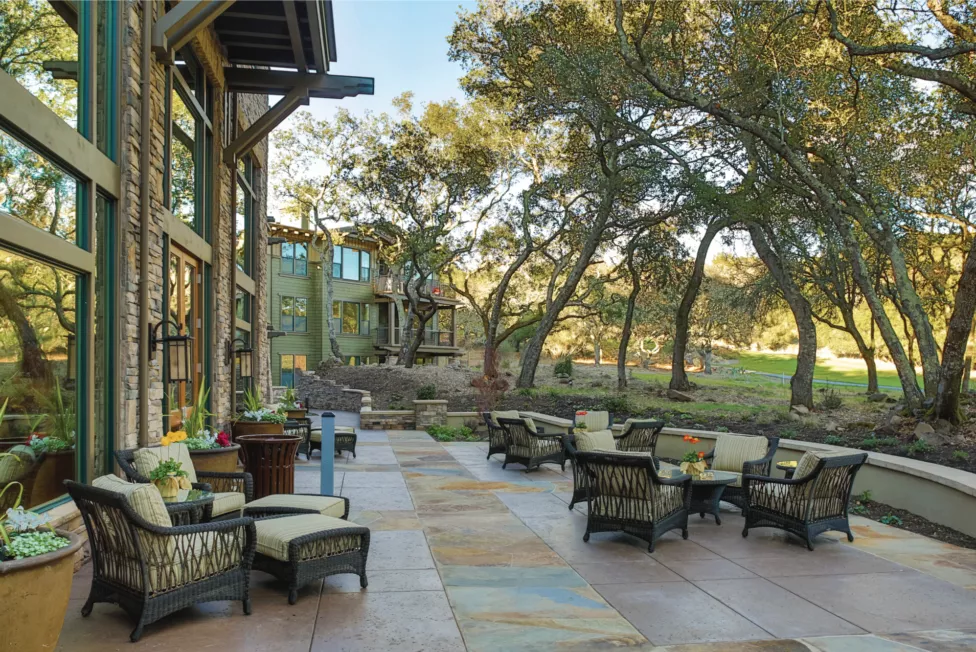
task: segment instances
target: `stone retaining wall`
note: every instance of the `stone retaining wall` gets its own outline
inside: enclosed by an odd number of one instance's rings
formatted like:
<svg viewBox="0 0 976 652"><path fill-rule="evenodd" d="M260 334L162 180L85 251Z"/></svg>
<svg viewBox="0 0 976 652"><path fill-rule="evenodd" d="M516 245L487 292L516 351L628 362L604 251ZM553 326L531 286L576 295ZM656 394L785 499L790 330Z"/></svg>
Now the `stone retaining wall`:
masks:
<svg viewBox="0 0 976 652"><path fill-rule="evenodd" d="M447 400L413 400L414 405L416 429L421 430L425 430L432 425L447 425Z"/></svg>
<svg viewBox="0 0 976 652"><path fill-rule="evenodd" d="M367 410L360 413L360 430L410 430L415 429L416 423L416 415L414 411L410 410L385 410L381 411Z"/></svg>
<svg viewBox="0 0 976 652"><path fill-rule="evenodd" d="M319 377L313 372L299 372L296 381L295 391L300 401L308 401L313 409L358 412L363 408L371 406L371 397L369 391L352 389L336 384L335 380L330 380Z"/></svg>

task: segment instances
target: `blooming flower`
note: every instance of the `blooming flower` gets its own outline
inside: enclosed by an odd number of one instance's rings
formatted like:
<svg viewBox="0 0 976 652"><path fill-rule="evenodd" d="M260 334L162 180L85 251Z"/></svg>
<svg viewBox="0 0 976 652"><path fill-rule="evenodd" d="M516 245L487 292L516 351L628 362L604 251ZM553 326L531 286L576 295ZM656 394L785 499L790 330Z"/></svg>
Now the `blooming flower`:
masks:
<svg viewBox="0 0 976 652"><path fill-rule="evenodd" d="M217 443L222 447L229 447L231 444L230 436L226 432L222 431L218 433L216 439Z"/></svg>

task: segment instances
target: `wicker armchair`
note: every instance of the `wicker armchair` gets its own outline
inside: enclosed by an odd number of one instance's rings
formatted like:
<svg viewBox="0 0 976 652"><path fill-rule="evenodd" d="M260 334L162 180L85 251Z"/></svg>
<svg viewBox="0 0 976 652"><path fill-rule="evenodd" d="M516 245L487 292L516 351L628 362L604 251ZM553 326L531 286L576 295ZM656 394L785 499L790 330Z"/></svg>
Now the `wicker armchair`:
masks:
<svg viewBox="0 0 976 652"><path fill-rule="evenodd" d="M353 428L340 426L335 426L334 439L334 451L335 455L339 455L344 451L351 452L354 458L356 457L356 446L358 438ZM322 432L321 427L310 430L310 435L309 454L315 450L319 450L321 456L321 440Z"/></svg>
<svg viewBox="0 0 976 652"><path fill-rule="evenodd" d="M763 436L722 435L718 439L714 448L704 458L713 470L737 473L741 476L748 474L755 475L770 476L774 455L778 447L779 437ZM722 500L743 509L746 501L744 488L740 477L736 482L726 487L722 495ZM763 445L762 438L766 440Z"/></svg>
<svg viewBox="0 0 976 652"><path fill-rule="evenodd" d="M688 519L691 497L691 476L683 475L672 478L663 478L658 475L651 456L645 453L597 452L578 452L576 462L587 479L585 484L588 504L587 525L583 540L588 542L592 532L622 531L647 541L649 552L654 552L654 542L669 530L681 529L683 539L688 537Z"/></svg>
<svg viewBox="0 0 976 652"><path fill-rule="evenodd" d="M848 520L848 505L856 474L867 459L867 453L827 456L821 453L806 452L799 462L793 479L776 478L760 475L744 475L742 488L746 499L743 511L745 523L742 535L746 537L750 528L773 527L785 530L804 539L809 550L813 550L812 539L824 531L833 530L845 532L850 542L854 539Z"/></svg>
<svg viewBox="0 0 976 652"><path fill-rule="evenodd" d="M301 440L298 447L296 456L304 451L306 456L306 460L310 460L311 448L311 435L312 427L310 418L302 417L287 420L284 425L284 433L287 434L300 437Z"/></svg>
<svg viewBox="0 0 976 652"><path fill-rule="evenodd" d="M235 472L227 473L215 472L195 471L198 481L192 484L193 488L210 491L216 494L230 494L234 493L243 494L243 502L235 509L223 514L217 513L216 518L234 518L240 514L240 506L253 500L254 494L254 485L252 475L246 472ZM148 483L149 479L138 471L135 464L135 453L137 449L115 450L115 456L121 470L131 482ZM181 509L179 504L167 506L172 512ZM219 496L215 496L215 505L219 504ZM236 505L239 501L231 501Z"/></svg>
<svg viewBox="0 0 976 652"><path fill-rule="evenodd" d="M566 454L563 448L562 440L563 436L559 434L538 434L526 419L512 419L500 418L498 422L505 432L506 449L503 469L510 463L519 463L524 465L527 471L538 467L544 463L559 464L564 471L565 468Z"/></svg>
<svg viewBox="0 0 976 652"><path fill-rule="evenodd" d="M82 616L89 617L95 602L116 603L138 622L129 637L134 642L140 638L145 626L169 614L201 602L224 600L242 600L244 614L250 614L249 576L255 552L256 536L253 520L247 517L204 524L170 527L150 523L131 506L125 495L67 480L65 484L85 523L92 555L93 578L89 596L82 609Z"/></svg>
<svg viewBox="0 0 976 652"><path fill-rule="evenodd" d="M488 430L489 440L489 447L486 459L490 459L493 454L504 453L506 449L505 440L505 434L504 430L499 424L494 421L490 412L483 412L481 415Z"/></svg>
<svg viewBox="0 0 976 652"><path fill-rule="evenodd" d="M627 420L624 425L622 433L614 436L617 450L624 452L643 452L655 455L659 435L665 424L662 420Z"/></svg>

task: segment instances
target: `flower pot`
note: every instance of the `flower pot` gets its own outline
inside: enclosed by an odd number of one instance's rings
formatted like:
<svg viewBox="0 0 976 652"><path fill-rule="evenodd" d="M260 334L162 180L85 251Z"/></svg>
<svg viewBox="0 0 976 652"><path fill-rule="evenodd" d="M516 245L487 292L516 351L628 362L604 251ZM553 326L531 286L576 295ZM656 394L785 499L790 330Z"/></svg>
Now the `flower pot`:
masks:
<svg viewBox="0 0 976 652"><path fill-rule="evenodd" d="M175 498L179 493L180 487L180 479L171 475L166 477L151 481L158 489L161 495L164 499L169 498Z"/></svg>
<svg viewBox="0 0 976 652"><path fill-rule="evenodd" d="M707 463L704 461L699 461L697 462L682 462L680 465L681 472L693 476L698 476L707 469Z"/></svg>
<svg viewBox="0 0 976 652"><path fill-rule="evenodd" d="M240 445L235 443L228 447L204 450L191 450L190 453L194 468L198 472L213 472L230 473L237 472L237 465L240 448Z"/></svg>
<svg viewBox="0 0 976 652"><path fill-rule="evenodd" d="M64 479L75 479L75 449L56 452L43 453L29 501L25 503L31 507L35 507L66 494L63 483Z"/></svg>
<svg viewBox="0 0 976 652"><path fill-rule="evenodd" d="M235 421L232 427L232 433L235 440L241 435L262 434L284 434L284 425L268 422L259 422Z"/></svg>
<svg viewBox="0 0 976 652"><path fill-rule="evenodd" d="M74 568L74 555L82 547L82 540L75 534L59 530L57 534L69 539L70 545L53 552L26 559L0 562L0 603L4 606L3 625L0 629L0 650L52 650L56 647L68 605Z"/></svg>
<svg viewBox="0 0 976 652"><path fill-rule="evenodd" d="M294 419L305 418L308 411L305 409L296 409L292 410L286 410L286 417L289 419Z"/></svg>

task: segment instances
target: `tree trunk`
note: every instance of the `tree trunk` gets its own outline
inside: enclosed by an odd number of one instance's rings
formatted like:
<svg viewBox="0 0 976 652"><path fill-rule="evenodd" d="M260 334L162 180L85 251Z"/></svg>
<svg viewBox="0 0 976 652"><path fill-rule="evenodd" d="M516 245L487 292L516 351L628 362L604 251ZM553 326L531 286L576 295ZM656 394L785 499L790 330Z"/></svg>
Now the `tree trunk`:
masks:
<svg viewBox="0 0 976 652"><path fill-rule="evenodd" d="M601 240L615 202L616 192L615 184L609 180L595 220L584 243L581 251L568 277L551 304L547 308L547 312L540 321L535 334L530 339L522 355L522 366L516 387L522 388L533 387L535 375L545 341L555 324L562 310L572 297L589 264Z"/></svg>
<svg viewBox="0 0 976 652"><path fill-rule="evenodd" d="M633 260L634 246L628 248L626 263L631 279L631 290L628 296L627 305L617 357L617 390L623 390L627 387L626 364L628 347L631 335L636 302L641 290L641 279Z"/></svg>
<svg viewBox="0 0 976 652"><path fill-rule="evenodd" d="M712 363L712 358L713 350L710 343L703 349L702 354L703 370L704 374L709 375L713 374Z"/></svg>
<svg viewBox="0 0 976 652"><path fill-rule="evenodd" d="M0 314L4 314L14 325L17 338L20 344L22 355L20 363L20 373L27 378L38 381L48 381L52 379L52 373L33 327L18 302L17 297L0 283Z"/></svg>
<svg viewBox="0 0 976 652"><path fill-rule="evenodd" d="M431 308L418 311L417 316L418 322L407 350L407 356L404 365L407 368L413 368L417 352L424 341L426 329L426 325L437 311L436 306L431 306Z"/></svg>
<svg viewBox="0 0 976 652"><path fill-rule="evenodd" d="M763 229L756 224L749 224L748 229L754 246L759 256L779 286L793 314L798 330L799 342L796 371L791 379L791 405L802 405L813 410L813 380L816 358L817 338L810 305L785 268L779 256L772 247Z"/></svg>
<svg viewBox="0 0 976 652"><path fill-rule="evenodd" d="M324 222L320 219L317 207L313 207L313 218L317 227L323 232L326 243L325 251L316 247L323 262L323 270L326 288L326 314L328 325L328 335L332 357L337 361L342 361L342 356L340 346L336 335L333 317L334 285L332 271L335 249L335 244L331 233ZM313 236L312 246L315 247L316 240Z"/></svg>
<svg viewBox="0 0 976 652"><path fill-rule="evenodd" d="M688 282L675 316L675 336L672 356L670 389L685 391L691 389L685 369L685 358L687 350L690 319L692 309L703 280L707 253L715 236L731 222L722 218L710 224L704 234L698 248L692 275Z"/></svg>
<svg viewBox="0 0 976 652"><path fill-rule="evenodd" d="M962 420L959 400L965 355L976 309L976 241L974 241L967 255L959 282L952 313L946 333L942 354L942 365L933 408L933 417L945 419L956 425Z"/></svg>
<svg viewBox="0 0 976 652"><path fill-rule="evenodd" d="M599 367L602 361L601 354L601 349L600 338L596 337L593 344L594 348L594 366Z"/></svg>
<svg viewBox="0 0 976 652"><path fill-rule="evenodd" d="M872 394L879 392L877 370L874 347L868 345L858 328L854 319L853 310L849 304L842 301L837 304L842 316L845 326L845 330L854 340L861 356L867 367L868 384L867 393Z"/></svg>

